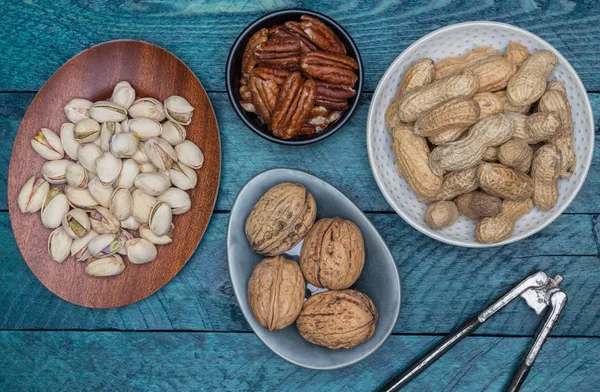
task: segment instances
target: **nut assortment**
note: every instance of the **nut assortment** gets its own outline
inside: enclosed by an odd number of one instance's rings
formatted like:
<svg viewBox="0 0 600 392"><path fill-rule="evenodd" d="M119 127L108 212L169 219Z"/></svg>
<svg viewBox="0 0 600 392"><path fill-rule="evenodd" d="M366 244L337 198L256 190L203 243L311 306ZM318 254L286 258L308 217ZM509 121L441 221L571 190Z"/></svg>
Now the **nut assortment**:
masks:
<svg viewBox="0 0 600 392"><path fill-rule="evenodd" d="M53 229L48 238L48 253L54 261L62 262L72 255L76 261L86 261L85 273L101 278L122 273L126 267L123 255L133 264L145 264L157 257L156 245L172 243L174 233L173 216L187 212L191 207L191 200L186 191L195 187L197 183L196 169L200 169L204 159L201 150L193 143L187 140L185 126L190 124L194 108L183 97L171 96L162 103L154 98L136 98L136 91L127 81L116 84L110 100L96 102L75 98L63 108L68 121L60 127L60 136L47 128L42 128L30 142L34 151L46 160L41 169L42 178L32 176L23 186L18 197L19 209L24 213L41 212L41 221L46 228Z"/></svg>
<svg viewBox="0 0 600 392"><path fill-rule="evenodd" d="M295 321L301 336L312 343L334 349L355 347L371 338L375 331L378 314L375 306L368 296L351 288L361 274L365 261L364 243L361 231L355 223L338 217L323 218L315 222L317 209L315 199L302 184L282 183L270 189L261 196L246 220L245 231L252 250L268 257L259 262L254 269L248 284L248 299L249 305L258 322L270 331L285 328ZM299 263L281 255L303 241ZM329 290L313 295L304 302L306 283Z"/></svg>
<svg viewBox="0 0 600 392"><path fill-rule="evenodd" d="M397 171L411 187L419 200L428 204L424 219L431 228L438 229L452 225L460 214L470 219L480 219L475 230L477 242L494 243L507 239L514 229L515 221L535 206L543 210L551 210L558 201L558 180L571 177L576 165L571 110L564 85L557 81L547 81L559 60L551 51L541 50L531 54L526 47L512 42L504 53L490 47L479 47L460 57L447 58L437 62L427 58L416 61L407 70L392 101L386 111L386 127L391 131Z"/></svg>
<svg viewBox="0 0 600 392"><path fill-rule="evenodd" d="M348 99L355 96L356 92L353 88L358 78L357 74L358 62L347 54L346 48L334 32L324 23L315 17L304 15L297 21L288 21L283 24L261 29L252 35L245 48L242 58L240 97L240 104L247 112L254 112L262 123L266 124L274 136L284 139L289 139L299 135L308 135L319 133L339 119L343 111L348 108Z"/></svg>

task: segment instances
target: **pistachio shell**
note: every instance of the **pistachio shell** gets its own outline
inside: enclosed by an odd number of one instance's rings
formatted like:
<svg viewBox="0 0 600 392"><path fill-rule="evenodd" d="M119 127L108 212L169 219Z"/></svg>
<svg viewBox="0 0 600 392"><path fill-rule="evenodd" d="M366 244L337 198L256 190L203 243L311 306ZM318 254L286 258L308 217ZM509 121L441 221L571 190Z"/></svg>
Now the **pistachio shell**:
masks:
<svg viewBox="0 0 600 392"><path fill-rule="evenodd" d="M154 244L147 240L142 238L136 238L131 240L127 241L127 256L130 262L136 264L142 264L147 263L155 259L157 255L157 250Z"/></svg>
<svg viewBox="0 0 600 392"><path fill-rule="evenodd" d="M48 253L52 259L58 262L63 262L69 256L70 248L72 244L73 240L65 231L62 227L58 227L49 235L48 242Z"/></svg>
<svg viewBox="0 0 600 392"><path fill-rule="evenodd" d="M188 193L178 188L172 187L157 197L157 200L164 202L170 206L172 210L172 215L177 215L182 214L188 211L191 207L191 201L190 197Z"/></svg>
<svg viewBox="0 0 600 392"><path fill-rule="evenodd" d="M186 140L174 147L177 154L178 161L194 169L198 169L202 167L204 161L204 157L202 152L197 145L190 141Z"/></svg>
<svg viewBox="0 0 600 392"><path fill-rule="evenodd" d="M55 229L61 225L63 217L69 210L69 203L67 197L57 188L51 188L48 192L41 210L41 219L44 226L50 229Z"/></svg>
<svg viewBox="0 0 600 392"><path fill-rule="evenodd" d="M83 188L87 187L89 177L87 171L84 167L77 163L71 163L66 169L65 177L68 185L75 188Z"/></svg>
<svg viewBox="0 0 600 392"><path fill-rule="evenodd" d="M93 119L89 118L85 118L75 124L74 129L74 138L78 143L83 144L93 142L98 139L100 135L101 127L99 123Z"/></svg>
<svg viewBox="0 0 600 392"><path fill-rule="evenodd" d="M122 240L123 242L123 246L116 252L123 256L127 256L127 249L126 245L128 241L135 238L132 234L122 228L117 232L116 236Z"/></svg>
<svg viewBox="0 0 600 392"><path fill-rule="evenodd" d="M42 128L31 141L32 149L46 160L56 160L64 158L64 152L60 138L60 137L48 128Z"/></svg>
<svg viewBox="0 0 600 392"><path fill-rule="evenodd" d="M76 160L78 157L77 152L80 145L74 138L74 130L75 124L68 122L62 125L60 129L60 137L62 146L64 151L71 159Z"/></svg>
<svg viewBox="0 0 600 392"><path fill-rule="evenodd" d="M139 145L139 139L136 134L128 132L129 133L120 133L112 137L112 142L110 147L110 151L116 158L127 158L131 157L135 154L138 149Z"/></svg>
<svg viewBox="0 0 600 392"><path fill-rule="evenodd" d="M170 120L178 123L184 125L188 125L190 124L194 108L193 108L185 98L178 96L171 96L165 100L164 104L164 108L167 116Z"/></svg>
<svg viewBox="0 0 600 392"><path fill-rule="evenodd" d="M135 152L131 158L135 160L139 165L150 162L144 150L144 143L140 141L139 146L139 147L136 152Z"/></svg>
<svg viewBox="0 0 600 392"><path fill-rule="evenodd" d="M103 123L112 121L121 122L127 118L127 110L121 106L111 102L107 101L98 101L92 105L92 106L89 110L90 117L100 123Z"/></svg>
<svg viewBox="0 0 600 392"><path fill-rule="evenodd" d="M65 194L68 199L70 205L80 208L89 208L98 205L98 201L94 198L87 188L76 188L69 186L65 186Z"/></svg>
<svg viewBox="0 0 600 392"><path fill-rule="evenodd" d="M189 167L179 162L175 162L172 167L168 172L169 177L173 185L182 190L188 190L192 189L196 186L197 182L197 175L195 171Z"/></svg>
<svg viewBox="0 0 600 392"><path fill-rule="evenodd" d="M113 193L111 197L109 202L110 210L116 218L120 221L127 219L132 214L133 206L133 202L131 194L128 188L117 188Z"/></svg>
<svg viewBox="0 0 600 392"><path fill-rule="evenodd" d="M89 242L94 238L99 235L96 231L90 230L87 235L82 238L76 239L73 240L70 251L71 255L75 257L76 261L82 261L87 260L90 256L88 249Z"/></svg>
<svg viewBox="0 0 600 392"><path fill-rule="evenodd" d="M93 104L91 101L84 99L79 98L75 98L68 103L64 108L64 112L69 121L75 124L85 118L89 118L89 110Z"/></svg>
<svg viewBox="0 0 600 392"><path fill-rule="evenodd" d="M117 233L120 228L120 223L108 209L101 206L92 207L92 211L90 211L90 221L92 229L100 234L112 234Z"/></svg>
<svg viewBox="0 0 600 392"><path fill-rule="evenodd" d="M135 100L136 93L132 86L126 81L122 81L117 83L114 89L110 101L128 110Z"/></svg>
<svg viewBox="0 0 600 392"><path fill-rule="evenodd" d="M144 145L144 150L151 163L152 163L157 167L159 171L169 170L177 160L177 154L171 145L164 139L156 137L152 137L147 140Z"/></svg>
<svg viewBox="0 0 600 392"><path fill-rule="evenodd" d="M122 228L133 230L138 230L140 226L140 223L136 221L132 214L127 219L120 222Z"/></svg>
<svg viewBox="0 0 600 392"><path fill-rule="evenodd" d="M132 159L127 159L123 161L123 162L121 171L118 178L116 182L116 186L129 189L133 187L135 179L139 173L139 167L137 163Z"/></svg>
<svg viewBox="0 0 600 392"><path fill-rule="evenodd" d="M135 186L143 191L149 195L153 196L157 196L165 192L171 186L170 181L168 177L161 173L139 173L134 182Z"/></svg>
<svg viewBox="0 0 600 392"><path fill-rule="evenodd" d="M151 119L145 118L136 118L129 121L129 131L137 135L140 139L145 140L152 137L159 137L162 131L162 127L160 123Z"/></svg>
<svg viewBox="0 0 600 392"><path fill-rule="evenodd" d="M125 264L122 257L116 254L109 257L97 259L98 258L91 257L84 271L89 275L99 277L104 277L113 276L117 275L121 273L125 270Z"/></svg>
<svg viewBox="0 0 600 392"><path fill-rule="evenodd" d="M78 151L79 164L81 164L87 171L96 174L96 160L102 155L102 151L97 145L90 143L86 143L88 144L81 145Z"/></svg>
<svg viewBox="0 0 600 392"><path fill-rule="evenodd" d="M106 257L116 253L124 246L124 240L114 234L102 234L97 236L90 241L88 245L88 250L91 256L99 258Z"/></svg>
<svg viewBox="0 0 600 392"><path fill-rule="evenodd" d="M18 197L18 204L19 208L22 213L33 213L39 211L42 207L46 198L46 197L51 185L42 178L37 179L33 175L24 185L21 190Z"/></svg>
<svg viewBox="0 0 600 392"><path fill-rule="evenodd" d="M176 122L172 121L167 121L162 124L162 129L161 138L165 139L169 143L173 146L179 144L185 140L187 135L186 130L184 126Z"/></svg>
<svg viewBox="0 0 600 392"><path fill-rule="evenodd" d="M151 162L147 162L139 165L139 171L142 173L154 173L158 172L158 168L153 164Z"/></svg>
<svg viewBox="0 0 600 392"><path fill-rule="evenodd" d="M174 233L173 232L174 226L175 225L171 224L171 229L165 234L161 236L157 236L150 228L147 224L139 227L139 233L140 237L145 239L151 242L156 245L163 245L168 244L172 242Z"/></svg>
<svg viewBox="0 0 600 392"><path fill-rule="evenodd" d="M63 184L67 183L66 176L66 171L67 167L73 164L73 162L65 159L49 161L47 161L42 167L41 171L43 178L51 184Z"/></svg>
<svg viewBox="0 0 600 392"><path fill-rule="evenodd" d="M78 208L70 210L63 218L62 221L62 226L66 233L70 236L75 239L82 238L86 236L90 230L91 226L89 218L86 212L81 209Z"/></svg>
<svg viewBox="0 0 600 392"><path fill-rule="evenodd" d="M116 181L120 173L122 167L122 163L120 159L115 157L109 152L105 152L101 157L97 158L96 163L96 171L97 175L101 182L105 185L110 185Z"/></svg>
<svg viewBox="0 0 600 392"><path fill-rule="evenodd" d="M172 214L171 207L164 202L158 201L152 208L150 213L149 222L149 226L153 233L159 236L165 235L171 228L172 218Z"/></svg>
<svg viewBox="0 0 600 392"><path fill-rule="evenodd" d="M152 207L156 204L156 200L154 197L147 194L141 189L137 189L132 193L133 205L133 216L137 222L144 224L148 223L150 214Z"/></svg>
<svg viewBox="0 0 600 392"><path fill-rule="evenodd" d="M102 151L107 152L111 150L111 145L113 138L116 134L122 133L122 131L120 123L112 121L110 121L102 124L99 138Z"/></svg>
<svg viewBox="0 0 600 392"><path fill-rule="evenodd" d="M113 187L102 183L99 177L95 177L88 181L88 189L90 193L97 202L102 206L108 208L109 204L110 198L113 192Z"/></svg>
<svg viewBox="0 0 600 392"><path fill-rule="evenodd" d="M129 125L130 119L125 119L120 123L121 127L122 133L126 133L130 132L129 127Z"/></svg>
<svg viewBox="0 0 600 392"><path fill-rule="evenodd" d="M157 100L153 98L141 98L136 100L129 109L129 115L133 118L146 118L154 120L159 122L165 120L165 112L162 103Z"/></svg>

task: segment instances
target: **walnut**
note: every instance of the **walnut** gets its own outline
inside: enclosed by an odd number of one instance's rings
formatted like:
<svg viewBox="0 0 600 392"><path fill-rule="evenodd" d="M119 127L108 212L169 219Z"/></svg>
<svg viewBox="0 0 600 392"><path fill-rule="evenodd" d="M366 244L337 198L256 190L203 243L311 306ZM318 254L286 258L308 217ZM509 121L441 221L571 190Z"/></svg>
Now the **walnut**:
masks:
<svg viewBox="0 0 600 392"><path fill-rule="evenodd" d="M264 259L256 266L248 283L248 297L249 305L258 322L270 331L284 328L292 324L296 319L302 308L305 292L305 283L300 269L297 263L282 256Z"/></svg>
<svg viewBox="0 0 600 392"><path fill-rule="evenodd" d="M311 343L324 346L332 349L347 348L352 348L370 339L374 334L378 317L377 309L368 296L355 290L333 290L313 295L306 301L297 319L297 327L302 337Z"/></svg>
<svg viewBox="0 0 600 392"><path fill-rule="evenodd" d="M266 256L273 256L281 254L294 247L308 232L316 219L316 204L313 197L302 184L282 183L267 191L259 200L254 207L246 221L245 232L253 251Z"/></svg>
<svg viewBox="0 0 600 392"><path fill-rule="evenodd" d="M338 217L334 218L325 218L317 221L307 235L303 244L300 257L300 266L307 281L315 286L331 289L346 289L352 286L358 278L363 268L365 259L364 241L358 226L350 221Z"/></svg>

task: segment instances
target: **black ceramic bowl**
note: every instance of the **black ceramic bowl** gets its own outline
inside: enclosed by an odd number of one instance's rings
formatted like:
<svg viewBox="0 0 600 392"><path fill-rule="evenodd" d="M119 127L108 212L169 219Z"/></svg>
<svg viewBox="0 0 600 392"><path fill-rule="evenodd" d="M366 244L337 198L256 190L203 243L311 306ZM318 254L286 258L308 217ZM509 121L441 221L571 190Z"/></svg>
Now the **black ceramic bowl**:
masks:
<svg viewBox="0 0 600 392"><path fill-rule="evenodd" d="M333 134L343 127L356 110L362 91L364 75L362 62L358 48L346 30L334 20L320 13L302 9L289 9L274 12L266 15L256 20L244 29L234 42L230 51L226 68L226 86L229 98L234 109L240 118L253 132L266 139L276 143L288 145L305 145L317 142L326 138ZM320 133L309 135L301 135L286 140L276 137L267 129L266 125L262 124L254 113L246 112L239 103L240 99L239 90L240 85L242 56L249 39L256 31L289 21L299 21L302 15L310 15L319 19L332 29L346 47L348 56L353 57L358 63L358 78L354 88L357 92L356 96L348 100L349 107L336 122L330 125Z"/></svg>

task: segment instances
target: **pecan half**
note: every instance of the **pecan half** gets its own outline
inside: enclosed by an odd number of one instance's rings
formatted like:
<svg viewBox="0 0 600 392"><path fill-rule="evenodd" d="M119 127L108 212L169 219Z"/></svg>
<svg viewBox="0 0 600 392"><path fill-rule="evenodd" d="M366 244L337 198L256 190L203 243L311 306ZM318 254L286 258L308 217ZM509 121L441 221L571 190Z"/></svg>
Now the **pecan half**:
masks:
<svg viewBox="0 0 600 392"><path fill-rule="evenodd" d="M241 86L239 90L241 99L247 101L251 100L252 96L249 88L247 84L247 80L245 80L246 84Z"/></svg>
<svg viewBox="0 0 600 392"><path fill-rule="evenodd" d="M265 124L270 122L277 103L277 98L280 91L279 85L273 80L264 80L255 76L251 76L249 83L249 87L252 94L252 100L256 113Z"/></svg>
<svg viewBox="0 0 600 392"><path fill-rule="evenodd" d="M257 46L264 42L268 39L268 30L264 28L252 35L247 44L242 57L242 72L243 78L249 78L251 70L256 66L256 62L253 56L254 51Z"/></svg>
<svg viewBox="0 0 600 392"><path fill-rule="evenodd" d="M321 81L316 81L317 89L317 96L315 104L329 109L338 110L344 110L348 108L348 104L347 99L356 96L356 91L351 86L345 85L339 85L326 83Z"/></svg>
<svg viewBox="0 0 600 392"><path fill-rule="evenodd" d="M294 38L282 38L280 39L270 39L258 45L254 51L254 58L259 66L264 67L287 69L296 69L298 65L300 53L300 41Z"/></svg>
<svg viewBox="0 0 600 392"><path fill-rule="evenodd" d="M260 78L264 80L271 80L275 81L278 85L282 85L287 77L288 77L291 71L284 69L280 69L261 67L256 67L251 71L251 76L255 76Z"/></svg>
<svg viewBox="0 0 600 392"><path fill-rule="evenodd" d="M298 39L301 43L301 49L302 53L307 53L318 50L318 47L312 42L310 38L305 32L299 22L292 21L288 21L284 25L286 29L286 33Z"/></svg>
<svg viewBox="0 0 600 392"><path fill-rule="evenodd" d="M288 139L297 135L302 126L309 117L316 98L316 83L311 79L304 79L300 72L294 72L290 74L281 87L275 111L272 118L271 127L274 135L284 139Z"/></svg>
<svg viewBox="0 0 600 392"><path fill-rule="evenodd" d="M333 31L321 21L313 17L306 15L301 16L301 21L300 25L304 32L310 39L313 42L320 48L326 51L333 53L345 55L346 53L346 48Z"/></svg>
<svg viewBox="0 0 600 392"><path fill-rule="evenodd" d="M325 52L313 52L305 54L300 57L300 65L301 69L313 78L332 84L354 85L358 78L355 72L358 68L358 64L355 60L348 56Z"/></svg>

